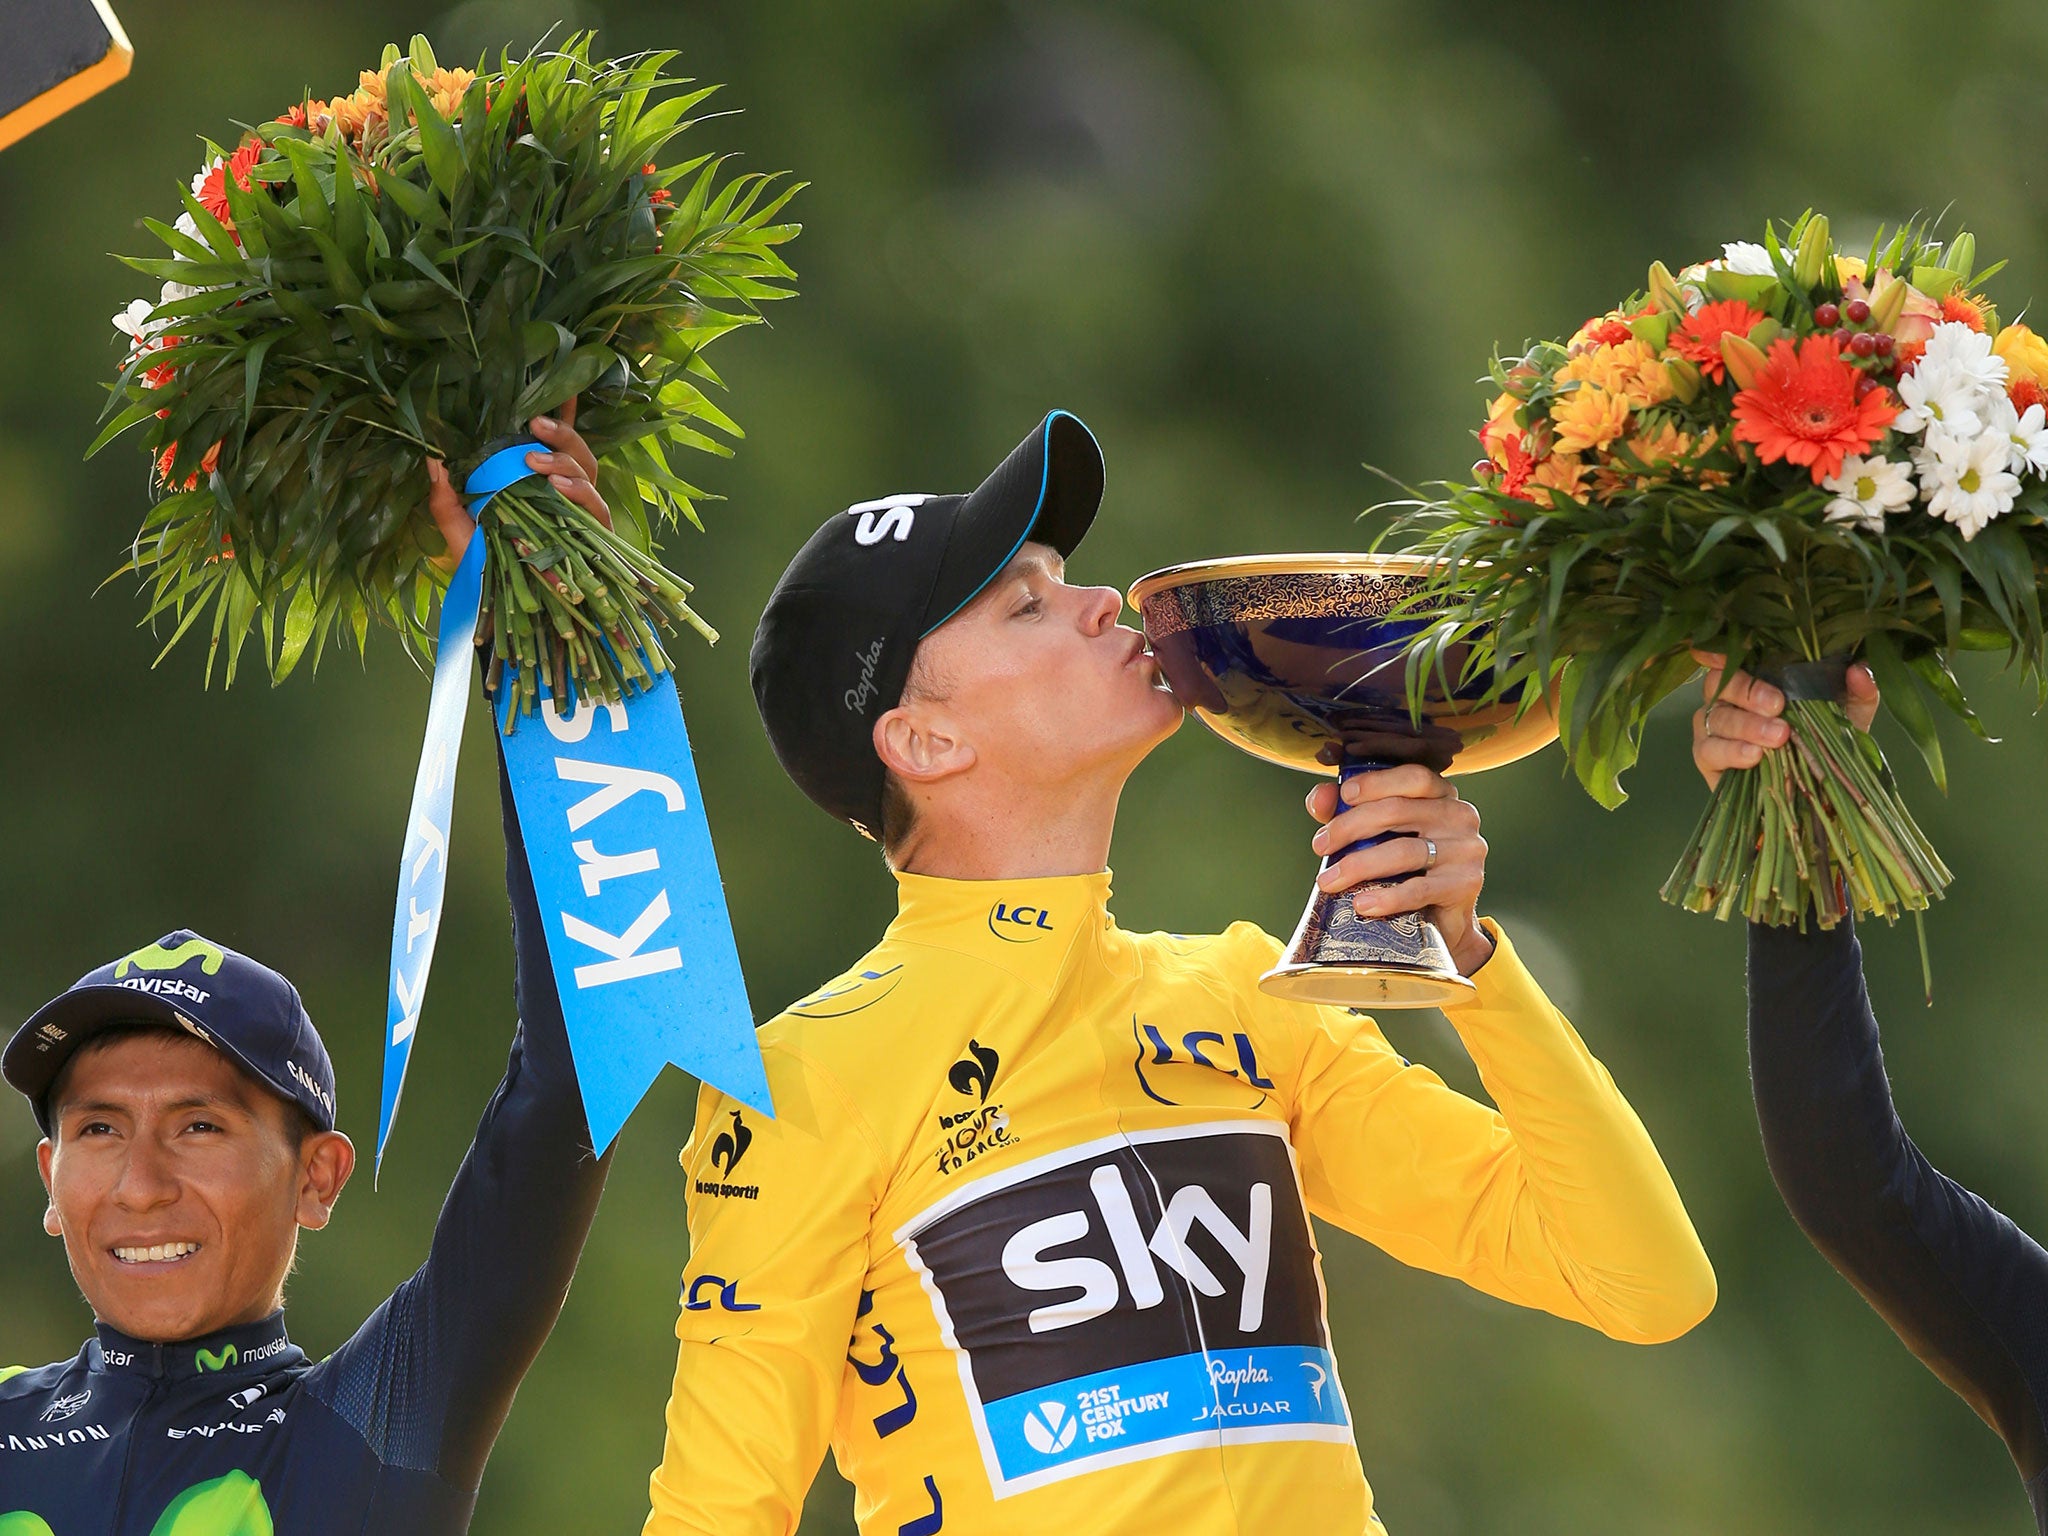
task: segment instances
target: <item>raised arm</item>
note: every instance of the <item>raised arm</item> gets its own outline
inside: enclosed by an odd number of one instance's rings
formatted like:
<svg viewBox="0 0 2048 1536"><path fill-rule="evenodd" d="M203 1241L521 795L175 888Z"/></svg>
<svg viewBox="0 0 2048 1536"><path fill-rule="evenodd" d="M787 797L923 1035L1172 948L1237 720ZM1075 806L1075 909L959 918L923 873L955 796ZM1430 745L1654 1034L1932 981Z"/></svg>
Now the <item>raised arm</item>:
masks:
<svg viewBox="0 0 2048 1536"><path fill-rule="evenodd" d="M596 1210L610 1161L593 1154L530 873L501 758L499 772L516 963L518 1022L506 1071L446 1198L425 1263L321 1369L320 1394L362 1431L386 1462L435 1474L460 1489L474 1489L521 1380L556 1322Z"/></svg>
<svg viewBox="0 0 2048 1536"><path fill-rule="evenodd" d="M1753 1089L1767 1160L1787 1207L1806 1234L1914 1353L2001 1435L2026 1481L2041 1531L2048 1536L2048 1328L2048 1253L1989 1205L1933 1168L1907 1135L1894 1108L1851 923L1826 934L1751 927L1749 951L1749 1035ZM1711 788L1722 773L1750 768L1787 741L1781 691L1738 671L1724 674L1724 657L1696 653L1706 670L1705 702L1694 718L1694 761ZM1859 728L1868 729L1880 699L1870 670L1858 664L1848 669L1846 709Z"/></svg>
<svg viewBox="0 0 2048 1536"><path fill-rule="evenodd" d="M1791 1214L1810 1239L1914 1353L2001 1435L2041 1509L2048 1511L2048 1252L1979 1197L1936 1170L1908 1136L1895 1110L1853 931L1846 921L1829 934L1752 926L1749 943L1749 1036L1753 1090L1769 1168Z"/></svg>
<svg viewBox="0 0 2048 1536"><path fill-rule="evenodd" d="M1312 1209L1409 1264L1458 1278L1487 1293L1579 1322L1626 1342L1660 1343L1685 1333L1710 1313L1717 1293L1712 1268L1649 1135L1608 1074L1522 966L1506 936L1489 922L1494 955L1477 975L1472 1000L1447 1010L1499 1112L1451 1090L1430 1070L1401 1061L1371 1021L1316 1009L1294 1091L1294 1137Z"/></svg>

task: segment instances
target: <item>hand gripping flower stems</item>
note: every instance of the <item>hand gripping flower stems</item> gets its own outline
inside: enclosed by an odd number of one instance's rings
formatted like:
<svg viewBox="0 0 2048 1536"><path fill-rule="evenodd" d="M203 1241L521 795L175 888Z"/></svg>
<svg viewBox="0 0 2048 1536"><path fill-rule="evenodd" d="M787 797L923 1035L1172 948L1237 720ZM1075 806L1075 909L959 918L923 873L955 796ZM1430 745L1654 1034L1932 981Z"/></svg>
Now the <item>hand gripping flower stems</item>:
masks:
<svg viewBox="0 0 2048 1536"><path fill-rule="evenodd" d="M1810 214L1676 274L1654 263L1645 289L1572 335L1495 361L1497 387L1472 480L1408 505L1385 538L1435 558L1438 578L1414 603L1437 618L1410 656L1418 679L1470 639L1470 675L1510 698L1534 680L1556 685L1564 741L1579 778L1603 805L1617 806L1650 709L1695 671L1694 648L1788 681L1792 749L1722 780L1663 894L1686 908L1777 925L1836 924L1850 910L1891 918L1925 909L1951 878L1906 807L1876 747L1850 727L1837 693L1842 664L1861 656L1942 787L1946 774L1928 695L1984 734L1948 664L1959 650L2001 650L2040 686L2045 645L2036 578L2048 565L2048 344L2022 324L2000 326L1968 233L1940 246L1918 224L1876 237L1862 257L1837 251L1826 218Z"/></svg>
<svg viewBox="0 0 2048 1536"><path fill-rule="evenodd" d="M1870 738L1852 727L1836 693L1823 697L1788 697L1784 717L1790 732L1785 750L1767 754L1755 768L1727 774L1716 788L1677 866L1661 890L1665 901L1726 920L1739 909L1754 920L1796 926L1809 909L1824 928L1832 928L1850 910L1888 914L1921 908L1950 882L1950 873L1906 809L1881 754ZM1757 915L1767 901L1776 910Z"/></svg>
<svg viewBox="0 0 2048 1536"><path fill-rule="evenodd" d="M775 250L798 230L775 219L796 188L762 175L725 176L719 155L659 164L709 92L669 73L672 53L594 60L587 35L481 73L442 67L421 38L333 101L309 100L251 131L196 176L175 226L144 220L168 252L128 263L163 285L157 303L137 299L116 322L132 343L98 443L136 429L154 459L154 503L124 567L148 581L151 618L173 619L172 645L211 612L210 658L232 683L241 646L258 627L275 680L321 650L337 627L362 646L374 616L424 652L447 566L424 504L425 462L442 459L461 480L534 415L576 397L618 531L603 529L539 478L502 492L482 515L490 552L482 604L496 662L517 667L517 700L529 712L541 692L614 698L669 668L661 636L687 627L712 637L654 551L654 533L699 518L680 460L700 450L724 454L739 428L707 398L705 348L725 332L759 321L758 305L788 295L791 272Z"/></svg>

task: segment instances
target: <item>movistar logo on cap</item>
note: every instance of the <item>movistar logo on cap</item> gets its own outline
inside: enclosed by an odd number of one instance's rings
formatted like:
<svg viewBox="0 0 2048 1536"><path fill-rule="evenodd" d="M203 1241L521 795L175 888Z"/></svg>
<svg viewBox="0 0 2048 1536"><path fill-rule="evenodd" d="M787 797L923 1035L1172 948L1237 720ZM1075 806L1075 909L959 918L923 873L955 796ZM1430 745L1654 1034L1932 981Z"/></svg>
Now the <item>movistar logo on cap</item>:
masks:
<svg viewBox="0 0 2048 1536"><path fill-rule="evenodd" d="M120 959L115 965L116 980L126 978L131 967L144 972L176 971L197 958L205 975L217 975L226 958L225 951L208 940L195 936L186 940L173 949L166 950L160 942L153 942Z"/></svg>

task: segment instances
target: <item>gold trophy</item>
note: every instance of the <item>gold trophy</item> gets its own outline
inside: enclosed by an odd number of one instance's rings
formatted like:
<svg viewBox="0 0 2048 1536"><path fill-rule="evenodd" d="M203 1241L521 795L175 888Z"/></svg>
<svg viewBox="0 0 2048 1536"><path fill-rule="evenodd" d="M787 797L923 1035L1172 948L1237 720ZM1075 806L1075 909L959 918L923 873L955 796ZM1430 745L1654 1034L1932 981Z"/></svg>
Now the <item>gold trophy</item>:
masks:
<svg viewBox="0 0 2048 1536"><path fill-rule="evenodd" d="M1411 710L1407 650L1430 620L1405 607L1424 587L1431 567L1420 557L1384 554L1300 554L1214 559L1166 568L1141 578L1128 595L1173 694L1219 736L1255 756L1296 769L1343 778L1418 761L1449 775L1515 762L1555 740L1559 729L1545 699L1484 701L1485 678L1462 679L1463 647L1454 648ZM1281 963L1260 979L1263 991L1297 1001L1375 1009L1439 1006L1472 990L1433 924L1418 913L1370 919L1357 916L1349 892L1313 894ZM1331 852L1325 868L1361 846Z"/></svg>

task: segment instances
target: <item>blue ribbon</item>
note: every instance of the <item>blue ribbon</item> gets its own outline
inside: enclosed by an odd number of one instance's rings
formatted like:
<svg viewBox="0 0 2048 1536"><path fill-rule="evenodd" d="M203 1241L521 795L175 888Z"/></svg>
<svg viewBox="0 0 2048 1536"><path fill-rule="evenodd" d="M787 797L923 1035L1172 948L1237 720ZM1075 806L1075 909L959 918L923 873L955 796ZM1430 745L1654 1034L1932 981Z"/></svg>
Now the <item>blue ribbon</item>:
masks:
<svg viewBox="0 0 2048 1536"><path fill-rule="evenodd" d="M773 1107L674 678L666 674L614 704L581 701L566 718L548 697L501 740L593 1145L603 1152L666 1064L672 1063L769 1116ZM502 707L513 708L509 682Z"/></svg>
<svg viewBox="0 0 2048 1536"><path fill-rule="evenodd" d="M501 690L503 747L594 1146L605 1150L664 1065L670 1061L768 1115L772 1106L674 679L666 675L616 705L583 704L565 716L544 693L534 719L513 722L514 682L508 675ZM482 585L486 539L474 537L444 594L430 709L403 854L394 923L376 1166L381 1165L402 1090L442 915L453 791ZM524 461L540 444L528 440L490 455L464 482L473 517L495 493L535 474Z"/></svg>

